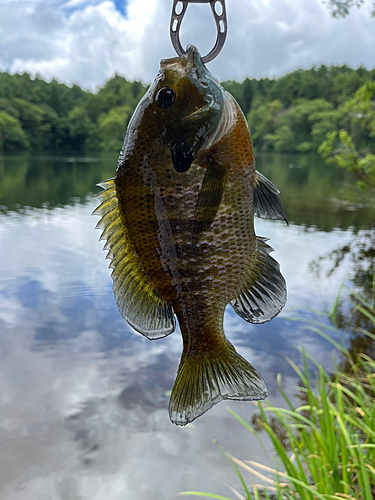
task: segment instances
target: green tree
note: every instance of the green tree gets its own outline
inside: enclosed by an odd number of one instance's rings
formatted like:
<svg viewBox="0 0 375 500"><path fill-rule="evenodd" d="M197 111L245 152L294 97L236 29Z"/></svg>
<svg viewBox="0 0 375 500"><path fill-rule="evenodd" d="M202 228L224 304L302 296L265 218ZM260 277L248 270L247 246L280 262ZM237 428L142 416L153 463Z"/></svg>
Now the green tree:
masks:
<svg viewBox="0 0 375 500"><path fill-rule="evenodd" d="M116 76L107 81L103 88L100 89L96 95L92 95L86 104L90 117L92 121L97 121L100 116L104 113L108 113L113 108L129 105L133 111L144 94L146 89L140 82L129 82L123 77L116 75Z"/></svg>
<svg viewBox="0 0 375 500"><path fill-rule="evenodd" d="M50 131L50 123L46 120L45 111L39 106L29 102L27 100L19 98L12 99L12 104L18 113L18 117L23 129L26 133L30 143L30 146L34 149L39 150L43 149L43 136L45 133Z"/></svg>
<svg viewBox="0 0 375 500"><path fill-rule="evenodd" d="M324 3L328 4L328 8L331 10L333 17L340 17L345 18L349 14L351 9L354 7L360 8L364 4L364 0L348 0L344 1L340 0L326 0ZM375 3L373 3L374 8L371 16L375 16Z"/></svg>
<svg viewBox="0 0 375 500"><path fill-rule="evenodd" d="M77 106L69 112L67 121L70 135L72 142L73 149L83 150L89 141L93 142L93 136L96 136L97 128L95 124L91 120L88 114L87 109L83 106Z"/></svg>
<svg viewBox="0 0 375 500"><path fill-rule="evenodd" d="M269 144L266 138L272 135L275 131L277 124L277 120L282 110L282 106L279 100L274 100L274 101L263 103L265 104L260 104L251 109L247 116L247 118L253 141L255 147L259 148L263 151L267 151Z"/></svg>
<svg viewBox="0 0 375 500"><path fill-rule="evenodd" d="M9 115L14 117L18 119L19 117L19 113L10 100L4 98L0 98L0 110L5 112Z"/></svg>
<svg viewBox="0 0 375 500"><path fill-rule="evenodd" d="M251 80L247 77L242 84L243 88L243 98L244 102L243 107L243 111L245 115L248 113L251 108L252 102L254 97L256 93L256 80Z"/></svg>
<svg viewBox="0 0 375 500"><path fill-rule="evenodd" d="M298 70L277 79L246 79L242 82L228 81L222 84L235 98L248 118L255 147L261 151L273 150L292 153L314 151L324 140L327 133L344 129L349 134L355 148L361 150L369 145L370 131L363 128L359 122L351 119L352 110L346 110L345 106L355 92L368 81L375 81L375 69L369 70L362 67L355 70L346 66L337 67L324 65L306 70ZM85 91L76 85L70 87L53 80L48 83L37 77L33 79L28 73L18 74L0 73L0 110L17 119L26 135L29 149L53 152L95 150L101 149L118 151L121 146L127 123L137 104L147 89L141 82L130 82L118 75L107 81L104 86L95 93Z"/></svg>
<svg viewBox="0 0 375 500"><path fill-rule="evenodd" d="M242 84L236 81L232 80L229 80L221 83L224 89L232 95L239 105L244 113L246 113L245 108L244 90Z"/></svg>
<svg viewBox="0 0 375 500"><path fill-rule="evenodd" d="M346 128L343 128L338 132L334 130L328 133L325 140L319 147L318 151L327 161L335 164L355 174L359 179L358 184L361 189L368 185L375 188L375 145L374 141L375 135L375 82L371 80L358 89L350 100L342 106L343 114L347 117Z"/></svg>
<svg viewBox="0 0 375 500"><path fill-rule="evenodd" d="M124 106L118 107L112 109L107 113L101 115L98 120L100 143L101 148L106 151L120 151L123 144L126 128L132 114L133 110L129 104Z"/></svg>
<svg viewBox="0 0 375 500"><path fill-rule="evenodd" d="M311 138L312 148L315 152L320 145L325 139L326 135L331 131L340 128L345 119L345 114L341 108L335 108L337 109L318 110L310 114L309 118L311 122Z"/></svg>
<svg viewBox="0 0 375 500"><path fill-rule="evenodd" d="M0 153L4 150L25 149L29 146L28 140L26 134L22 128L20 123L18 119L14 117L3 111L0 111Z"/></svg>
<svg viewBox="0 0 375 500"><path fill-rule="evenodd" d="M314 143L314 136L312 132L314 125L320 120L321 114L329 112L333 109L333 105L323 99L316 99L312 100L298 99L295 104L279 116L273 133L266 134L265 138L276 152L286 153L295 152L308 152L315 151L318 144Z"/></svg>

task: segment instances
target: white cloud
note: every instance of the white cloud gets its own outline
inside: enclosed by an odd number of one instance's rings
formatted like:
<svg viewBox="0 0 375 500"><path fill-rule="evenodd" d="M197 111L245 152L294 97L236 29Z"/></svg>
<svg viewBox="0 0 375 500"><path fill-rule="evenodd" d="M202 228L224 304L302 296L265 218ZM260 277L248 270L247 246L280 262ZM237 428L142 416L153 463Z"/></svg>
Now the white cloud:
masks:
<svg viewBox="0 0 375 500"><path fill-rule="evenodd" d="M127 0L125 18L112 1L90 0L50 1L40 0L0 2L0 69L15 72L28 71L34 75L38 73L48 79L55 77L59 80L92 88L102 83L116 72L130 79L152 80L157 72L160 59L174 55L169 38L169 23L172 1L158 0ZM280 75L300 67L306 68L316 64L341 64L373 66L373 48L375 44L375 21L366 7L353 11L346 20L333 20L320 0L227 0L228 24L228 38L222 53L209 67L219 79L242 79L247 76L254 77ZM214 23L208 5L190 5L182 25L182 44L195 43L203 53L210 51L215 39Z"/></svg>

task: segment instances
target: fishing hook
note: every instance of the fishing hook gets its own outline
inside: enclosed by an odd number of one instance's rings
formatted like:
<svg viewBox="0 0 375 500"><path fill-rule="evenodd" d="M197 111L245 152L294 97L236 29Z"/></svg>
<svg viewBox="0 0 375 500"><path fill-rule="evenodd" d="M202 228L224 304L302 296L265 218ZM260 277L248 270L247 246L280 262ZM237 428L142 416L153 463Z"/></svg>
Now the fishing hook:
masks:
<svg viewBox="0 0 375 500"><path fill-rule="evenodd" d="M215 44L213 48L206 56L202 57L203 64L211 61L219 54L223 47L227 34L227 20L226 15L225 0L173 0L173 5L170 26L170 35L172 44L179 57L186 53L181 44L179 36L181 24L189 3L209 3L216 23L217 32L217 36ZM180 7L179 4L183 4Z"/></svg>

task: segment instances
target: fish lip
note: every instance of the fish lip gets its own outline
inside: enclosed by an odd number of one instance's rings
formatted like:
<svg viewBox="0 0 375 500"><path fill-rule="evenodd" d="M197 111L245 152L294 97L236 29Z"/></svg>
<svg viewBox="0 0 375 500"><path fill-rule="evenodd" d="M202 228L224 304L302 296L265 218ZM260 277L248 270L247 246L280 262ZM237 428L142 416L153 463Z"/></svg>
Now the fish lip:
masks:
<svg viewBox="0 0 375 500"><path fill-rule="evenodd" d="M195 68L195 69L197 73L198 77L205 77L206 74L208 70L207 69L203 62L200 54L198 50L194 45L190 44L189 44L186 51L187 65L188 69Z"/></svg>
<svg viewBox="0 0 375 500"><path fill-rule="evenodd" d="M199 76L204 76L206 69L203 62L202 62L200 54L198 50L195 46L190 44L187 48L185 53L181 56L176 56L171 58L161 59L160 64L161 69L166 69L178 71L185 70L187 74L192 68L196 69Z"/></svg>
<svg viewBox="0 0 375 500"><path fill-rule="evenodd" d="M202 66L204 66L200 54L198 50L194 45L190 44L187 47L185 56L190 64L195 67Z"/></svg>

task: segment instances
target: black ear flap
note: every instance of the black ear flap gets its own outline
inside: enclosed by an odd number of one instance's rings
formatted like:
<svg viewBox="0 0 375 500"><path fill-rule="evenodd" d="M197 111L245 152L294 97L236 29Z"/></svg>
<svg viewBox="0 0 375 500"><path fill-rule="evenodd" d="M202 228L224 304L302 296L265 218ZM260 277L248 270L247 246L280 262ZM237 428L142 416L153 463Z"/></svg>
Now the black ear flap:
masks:
<svg viewBox="0 0 375 500"><path fill-rule="evenodd" d="M190 168L194 158L193 157L192 151L189 146L185 145L180 147L174 146L171 150L173 165L176 172L181 173L186 172Z"/></svg>

